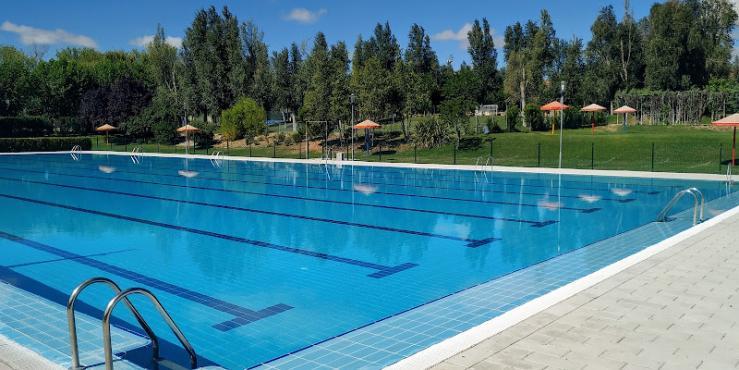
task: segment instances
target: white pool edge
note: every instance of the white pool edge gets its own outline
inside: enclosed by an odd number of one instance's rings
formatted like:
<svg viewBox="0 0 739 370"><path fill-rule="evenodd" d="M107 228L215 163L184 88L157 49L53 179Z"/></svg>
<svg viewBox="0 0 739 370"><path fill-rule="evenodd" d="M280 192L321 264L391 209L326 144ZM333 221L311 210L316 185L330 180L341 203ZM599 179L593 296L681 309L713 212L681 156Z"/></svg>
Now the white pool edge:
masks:
<svg viewBox="0 0 739 370"><path fill-rule="evenodd" d="M591 176L660 179L697 180L704 181L726 181L728 177L724 174L688 173L668 172L654 172L646 171L582 169L534 167L492 166L487 173L506 172L537 174L553 174ZM376 162L327 160L317 159L303 159L258 157L226 156L218 159L223 160L265 162L316 164L321 164L325 163L338 166L355 166L426 169L453 170L480 171L480 166L468 165L428 164ZM191 154L149 153L138 153L137 156L149 157L187 158L211 160L215 158L211 155ZM0 156L7 155L70 154L70 151L57 151L55 152L22 152L0 153ZM86 154L132 156L127 152L99 151L80 151L76 153ZM739 181L739 174L731 176L734 181Z"/></svg>
<svg viewBox="0 0 739 370"><path fill-rule="evenodd" d="M14 370L37 369L53 369L66 370L63 366L52 362L28 348L15 342L7 337L0 335L0 367L7 366Z"/></svg>
<svg viewBox="0 0 739 370"><path fill-rule="evenodd" d="M729 210L704 222L648 247L643 250L537 298L466 331L444 340L391 365L384 368L390 370L421 369L427 369L442 362L447 359L474 346L554 305L563 301L619 273L712 227L729 218L739 214L739 205Z"/></svg>

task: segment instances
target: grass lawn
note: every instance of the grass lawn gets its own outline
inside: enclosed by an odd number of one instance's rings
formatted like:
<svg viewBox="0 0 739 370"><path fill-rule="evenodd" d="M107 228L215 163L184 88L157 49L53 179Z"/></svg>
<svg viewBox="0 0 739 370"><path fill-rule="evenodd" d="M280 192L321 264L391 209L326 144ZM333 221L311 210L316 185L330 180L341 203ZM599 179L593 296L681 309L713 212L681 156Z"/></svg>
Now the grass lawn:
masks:
<svg viewBox="0 0 739 370"><path fill-rule="evenodd" d="M677 172L724 173L731 154L731 130L702 126L692 127L670 126L634 126L624 129L620 126L612 125L598 128L594 136L589 128L564 130L563 166L569 168L594 169L611 169ZM488 141L476 149L455 151L452 144L432 149L414 148L413 144L403 144L397 135L386 135L378 131L376 145L370 153L363 152L360 143L356 144L355 155L358 160L370 161L453 164L474 164L478 158L486 159L491 149ZM558 161L559 135L548 132L515 132L487 135L486 138L494 138L492 152L495 165L556 167ZM250 148L229 149L228 154L242 156L291 158L305 158L305 144L288 146L255 146ZM118 151L130 151L134 146L140 146L144 152L184 153L184 148L180 146L149 144L129 144L128 146L114 145L112 149ZM104 138L93 139L93 150L110 150L110 146L105 147ZM195 152L199 154L213 153L214 148L198 148ZM318 149L311 152L311 158L319 158L322 152ZM336 144L334 151L348 150ZM218 148L223 154L227 154L225 148Z"/></svg>

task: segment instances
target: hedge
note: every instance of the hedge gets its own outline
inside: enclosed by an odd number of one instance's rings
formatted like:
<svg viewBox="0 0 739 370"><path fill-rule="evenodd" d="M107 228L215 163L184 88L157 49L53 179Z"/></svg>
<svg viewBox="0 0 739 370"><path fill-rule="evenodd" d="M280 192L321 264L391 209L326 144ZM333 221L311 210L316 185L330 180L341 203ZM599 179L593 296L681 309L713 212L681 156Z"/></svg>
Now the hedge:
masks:
<svg viewBox="0 0 739 370"><path fill-rule="evenodd" d="M92 146L92 140L89 138L68 138L46 137L44 138L0 138L0 152L22 152L45 151L62 151L71 150L75 145L79 145L82 150L90 150Z"/></svg>
<svg viewBox="0 0 739 370"><path fill-rule="evenodd" d="M49 120L43 117L27 116L22 116L18 117L0 117L0 137L8 138L9 137L37 137L49 135L53 132L53 125Z"/></svg>

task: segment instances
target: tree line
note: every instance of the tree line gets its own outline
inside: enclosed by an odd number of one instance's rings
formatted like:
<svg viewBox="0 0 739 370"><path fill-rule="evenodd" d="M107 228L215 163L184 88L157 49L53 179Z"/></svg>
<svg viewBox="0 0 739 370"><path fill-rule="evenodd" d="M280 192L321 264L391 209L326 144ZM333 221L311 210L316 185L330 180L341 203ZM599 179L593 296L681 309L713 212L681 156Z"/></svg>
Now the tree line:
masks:
<svg viewBox="0 0 739 370"><path fill-rule="evenodd" d="M542 10L538 18L510 25L505 29L503 45L496 45L488 19L475 19L467 36L470 61L455 69L450 61L440 62L427 31L420 24L412 24L402 45L388 23L378 23L369 36L357 38L351 48L342 40L330 45L321 31L307 44L292 43L289 47L270 51L258 26L252 21L241 22L226 6L221 10L211 7L197 11L179 49L167 44L164 30L159 26L151 43L143 50L101 52L90 49L66 48L47 60L8 46L0 47L0 116L44 116L70 132L88 132L101 123L118 124L128 134L170 142L175 139L174 128L188 121L214 130L225 112L245 97L257 104L243 103L239 107L270 111L288 122L302 122L310 135L318 135L327 127L345 131L351 122L353 106L355 120L369 118L378 121L400 122L407 140L414 134L408 123L413 116L434 117L432 122L420 122L415 130L450 132L458 138L469 130L468 115L480 104L497 104L508 111L509 121L537 129L536 105L559 97L560 81L566 81L566 102L578 106L596 102L606 106L617 97L649 95L654 92L697 90L739 91L739 59L732 59L733 34L737 15L730 0L670 0L652 5L648 16L636 20L626 0L622 13L609 6L602 8L592 23L590 41L559 37L548 11ZM239 135L254 135L254 130L229 129ZM499 46L503 52L501 63L497 59ZM424 140L436 141L433 133ZM227 117L242 117L232 111Z"/></svg>

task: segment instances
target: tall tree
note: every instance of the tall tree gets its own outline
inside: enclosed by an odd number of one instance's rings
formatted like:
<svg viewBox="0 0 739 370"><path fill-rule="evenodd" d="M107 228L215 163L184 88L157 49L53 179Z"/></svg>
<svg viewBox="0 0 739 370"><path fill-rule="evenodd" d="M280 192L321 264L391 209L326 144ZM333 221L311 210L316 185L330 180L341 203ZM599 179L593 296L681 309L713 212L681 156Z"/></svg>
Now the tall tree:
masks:
<svg viewBox="0 0 739 370"><path fill-rule="evenodd" d="M329 60L329 52L327 42L324 34L320 32L315 37L313 47L306 63L308 82L301 111L301 115L306 122L311 121L308 125L309 133L312 135L318 134L323 128L323 124L314 121L324 121L329 119L330 104L328 98L331 92L331 70Z"/></svg>
<svg viewBox="0 0 739 370"><path fill-rule="evenodd" d="M500 83L497 71L497 51L495 47L493 37L489 23L487 19L483 17L482 22L475 20L472 27L467 36L469 43L468 51L471 57L473 68L479 82L477 89L476 100L479 104L497 102L499 98L499 93Z"/></svg>
<svg viewBox="0 0 739 370"><path fill-rule="evenodd" d="M246 78L248 87L247 94L263 106L268 112L273 104L272 92L271 90L272 82L272 78L269 66L268 48L263 39L263 34L253 22L249 21L242 24L241 28L241 32L243 44Z"/></svg>

